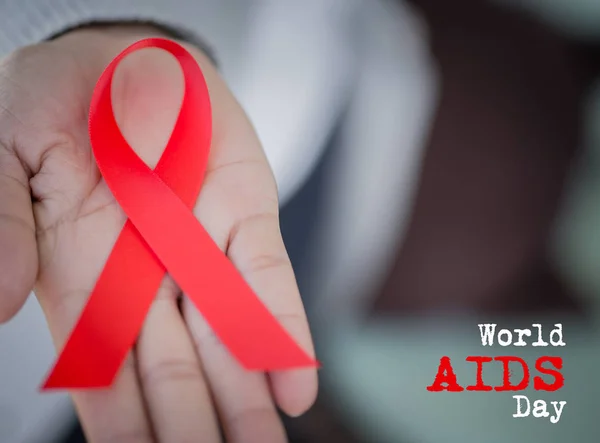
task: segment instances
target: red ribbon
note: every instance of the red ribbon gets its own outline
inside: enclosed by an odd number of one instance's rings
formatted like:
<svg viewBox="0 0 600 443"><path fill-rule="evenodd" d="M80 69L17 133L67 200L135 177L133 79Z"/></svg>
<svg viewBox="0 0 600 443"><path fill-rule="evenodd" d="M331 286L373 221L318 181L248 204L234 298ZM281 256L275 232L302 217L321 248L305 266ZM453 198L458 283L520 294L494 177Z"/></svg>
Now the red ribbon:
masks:
<svg viewBox="0 0 600 443"><path fill-rule="evenodd" d="M200 311L215 333L243 367L251 370L270 371L318 365L316 361L303 351L261 302L191 212L201 188L210 149L212 121L208 90L201 71L194 58L180 44L164 39L153 38L140 41L127 48L110 63L99 79L93 94L90 108L89 131L93 150L100 172L128 218L84 310L42 389L110 387L130 348L134 345L146 315L167 271ZM114 117L111 100L111 82L115 68L124 57L137 50L151 47L161 48L175 56L182 68L185 80L184 98L172 135L156 168L152 170L137 156L122 136Z"/></svg>

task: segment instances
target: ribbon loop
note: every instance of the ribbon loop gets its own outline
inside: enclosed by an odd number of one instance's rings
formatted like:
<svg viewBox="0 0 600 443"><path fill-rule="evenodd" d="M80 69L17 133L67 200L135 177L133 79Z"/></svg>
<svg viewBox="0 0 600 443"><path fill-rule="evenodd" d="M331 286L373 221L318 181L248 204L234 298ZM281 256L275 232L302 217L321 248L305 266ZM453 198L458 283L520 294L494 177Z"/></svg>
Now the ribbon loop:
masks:
<svg viewBox="0 0 600 443"><path fill-rule="evenodd" d="M146 314L167 271L200 311L215 333L243 367L252 370L272 371L300 367L316 366L317 362L304 352L262 303L191 212L200 191L209 156L212 122L208 90L201 71L193 56L177 43L164 39L153 38L140 41L127 48L112 61L102 74L94 91L90 107L89 132L93 150L100 172L128 219L117 240L84 310L42 389L109 387L138 335ZM169 141L155 169L150 169L137 155L123 137L114 117L111 99L111 82L116 67L123 58L134 51L150 47L161 48L176 57L184 73L185 92L178 118Z"/></svg>

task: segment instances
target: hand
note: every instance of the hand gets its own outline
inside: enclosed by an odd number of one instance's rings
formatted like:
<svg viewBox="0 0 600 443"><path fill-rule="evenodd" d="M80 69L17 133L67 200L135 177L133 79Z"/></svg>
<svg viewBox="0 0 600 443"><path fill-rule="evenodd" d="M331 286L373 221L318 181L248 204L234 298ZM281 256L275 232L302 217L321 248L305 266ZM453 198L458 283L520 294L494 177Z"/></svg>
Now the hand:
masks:
<svg viewBox="0 0 600 443"><path fill-rule="evenodd" d="M123 49L138 39L161 35L157 29L142 26L114 27L76 29L54 40L17 51L0 62L0 320L6 321L19 310L33 287L43 309L56 347L61 349L90 294L126 218L99 174L92 154L87 133L87 116L92 90L104 67ZM285 442L286 438L275 404L290 415L301 415L314 401L317 389L316 370L308 369L265 374L246 372L216 339L198 311L184 296L178 307L178 287L166 277L149 312L136 345L111 389L71 393L84 429L90 442L220 442L219 422L228 442ZM207 173L194 213L268 307L303 348L313 352L310 335L295 279L279 230L277 193L274 179L259 142L247 118L207 57L198 49L187 46L204 71L213 107L213 139ZM117 69L113 82L113 108L122 133L141 158L153 167L158 160L177 117L184 84L179 65L171 55L156 49L146 49L128 56Z"/></svg>

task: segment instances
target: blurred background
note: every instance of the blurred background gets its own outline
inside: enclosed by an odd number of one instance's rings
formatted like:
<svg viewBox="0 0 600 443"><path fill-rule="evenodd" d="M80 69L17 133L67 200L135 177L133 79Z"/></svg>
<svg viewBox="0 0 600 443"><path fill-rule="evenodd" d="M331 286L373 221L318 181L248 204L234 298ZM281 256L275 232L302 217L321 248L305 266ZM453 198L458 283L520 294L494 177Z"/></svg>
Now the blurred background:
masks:
<svg viewBox="0 0 600 443"><path fill-rule="evenodd" d="M338 443L415 443L596 442L600 431L600 383L597 377L600 359L600 2L596 0L297 0L221 0L215 16L203 17L206 40L213 46L223 74L254 123L277 178L281 201L282 229L315 334L322 388L317 405L302 418L286 421L291 442ZM32 296L24 309L11 323L0 327L0 376L6 385L0 394L0 443L84 442L66 396L39 394L35 390L55 357L41 312ZM526 391L531 400L567 401L559 424L531 417L515 419L516 404L509 392L430 393L425 388L433 382L441 356L451 356L460 384L475 383L474 365L463 362L467 355L513 355L532 364L537 356L548 354L563 356L565 387L557 392ZM566 347L542 352L532 347L483 349L477 323L499 323L499 327L526 328L537 322L549 332L555 323L563 323ZM498 364L484 370L485 382L500 384L502 367Z"/></svg>

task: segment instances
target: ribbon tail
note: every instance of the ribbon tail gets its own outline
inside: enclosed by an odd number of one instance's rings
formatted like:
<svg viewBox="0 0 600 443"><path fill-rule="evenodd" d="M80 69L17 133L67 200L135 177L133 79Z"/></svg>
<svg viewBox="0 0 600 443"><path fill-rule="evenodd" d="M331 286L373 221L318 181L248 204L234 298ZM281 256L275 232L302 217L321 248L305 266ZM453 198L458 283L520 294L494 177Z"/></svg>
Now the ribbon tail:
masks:
<svg viewBox="0 0 600 443"><path fill-rule="evenodd" d="M149 170L144 175L148 178L143 181L135 179L148 166L137 160L140 173L127 175L112 190L127 215L183 292L191 299L217 335L244 368L255 370L269 371L305 367L315 367L319 364L301 348L263 304L230 261L191 212L160 178ZM151 211L144 210L157 201L161 202L161 211ZM109 186L117 184L109 173L104 176ZM176 226L165 236L165 226ZM132 157L133 165L138 157Z"/></svg>
<svg viewBox="0 0 600 443"><path fill-rule="evenodd" d="M255 294L226 255L214 244L209 248L201 248L203 259L212 263L211 268L206 264L200 264L199 269L211 269L212 272L203 273L202 278L193 281L178 273L182 287L189 288L188 296L224 344L246 370L273 371L313 367L318 367L319 363L297 344L279 321L285 321L285 315L279 318L270 312ZM205 243L213 242L205 232Z"/></svg>
<svg viewBox="0 0 600 443"><path fill-rule="evenodd" d="M126 357L128 352L135 342L157 291L165 274L165 270L131 223L127 221L117 241L101 275L75 327L65 345L55 365L41 389L66 389L103 388L111 385Z"/></svg>

